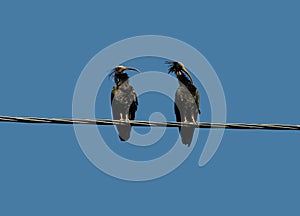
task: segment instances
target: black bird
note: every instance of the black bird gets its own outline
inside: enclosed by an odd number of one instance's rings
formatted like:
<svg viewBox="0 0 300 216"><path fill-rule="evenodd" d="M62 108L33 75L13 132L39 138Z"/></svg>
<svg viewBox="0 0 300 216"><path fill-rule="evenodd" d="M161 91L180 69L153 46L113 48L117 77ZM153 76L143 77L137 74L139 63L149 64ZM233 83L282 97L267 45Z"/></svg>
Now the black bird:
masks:
<svg viewBox="0 0 300 216"><path fill-rule="evenodd" d="M194 85L191 77L188 71L185 67L181 62L166 62L169 66L169 73L175 73L179 82L179 86L177 90L176 89L174 108L176 116L176 121L185 123L192 122L197 125L198 114L200 114L199 104L200 98L199 93L197 89ZM190 145L192 140L193 135L195 128L192 124L191 126L183 126L179 127L179 130L183 144Z"/></svg>
<svg viewBox="0 0 300 216"><path fill-rule="evenodd" d="M126 122L130 120L135 120L135 113L137 109L138 103L137 96L133 87L129 85L129 77L127 73L124 73L125 70L132 70L137 72L141 72L136 68L126 67L121 65L114 68L112 73L114 73L114 80L116 84L113 88L111 92L111 101L113 117L114 120L121 120ZM121 141L126 141L130 138L131 126L129 123L124 125L116 125L119 133L119 137Z"/></svg>

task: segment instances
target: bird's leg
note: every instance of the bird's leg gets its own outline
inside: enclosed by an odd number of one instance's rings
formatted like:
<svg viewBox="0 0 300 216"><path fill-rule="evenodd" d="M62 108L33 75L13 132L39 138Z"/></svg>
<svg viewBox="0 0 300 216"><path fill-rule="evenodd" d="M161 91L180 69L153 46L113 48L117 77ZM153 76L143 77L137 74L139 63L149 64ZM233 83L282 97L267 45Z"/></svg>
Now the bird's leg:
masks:
<svg viewBox="0 0 300 216"><path fill-rule="evenodd" d="M187 123L188 122L186 116L184 118L184 123Z"/></svg>
<svg viewBox="0 0 300 216"><path fill-rule="evenodd" d="M121 114L120 112L120 121L124 121L123 116L122 112Z"/></svg>
<svg viewBox="0 0 300 216"><path fill-rule="evenodd" d="M129 118L127 113L126 115L125 120L127 122L129 122Z"/></svg>
<svg viewBox="0 0 300 216"><path fill-rule="evenodd" d="M196 122L195 118L193 114L192 117L191 116L193 123L193 124L198 125L197 120Z"/></svg>
<svg viewBox="0 0 300 216"><path fill-rule="evenodd" d="M196 121L193 115L191 117L194 124L196 124Z"/></svg>

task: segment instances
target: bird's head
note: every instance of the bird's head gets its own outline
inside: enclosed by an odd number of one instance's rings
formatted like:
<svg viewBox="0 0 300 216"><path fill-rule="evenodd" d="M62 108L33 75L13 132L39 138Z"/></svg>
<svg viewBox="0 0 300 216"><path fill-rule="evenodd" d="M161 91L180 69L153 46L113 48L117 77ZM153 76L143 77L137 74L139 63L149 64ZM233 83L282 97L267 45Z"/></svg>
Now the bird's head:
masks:
<svg viewBox="0 0 300 216"><path fill-rule="evenodd" d="M135 71L139 73L140 71L138 69L130 67L122 66L124 65L120 65L113 68L113 69L109 75L109 77L113 76L114 78L115 83L117 83L122 80L123 80L123 81L128 79L128 75L125 73L123 72L126 70L131 70Z"/></svg>
<svg viewBox="0 0 300 216"><path fill-rule="evenodd" d="M168 73L174 72L177 76L181 76L183 73L187 75L191 82L193 83L192 77L191 76L187 69L185 67L183 63L174 61L168 61L165 63L169 65L169 71Z"/></svg>
<svg viewBox="0 0 300 216"><path fill-rule="evenodd" d="M132 70L138 72L140 72L138 69L130 67L122 66L124 65L118 65L120 66L116 66L113 70L114 73L117 74L121 74L126 70Z"/></svg>

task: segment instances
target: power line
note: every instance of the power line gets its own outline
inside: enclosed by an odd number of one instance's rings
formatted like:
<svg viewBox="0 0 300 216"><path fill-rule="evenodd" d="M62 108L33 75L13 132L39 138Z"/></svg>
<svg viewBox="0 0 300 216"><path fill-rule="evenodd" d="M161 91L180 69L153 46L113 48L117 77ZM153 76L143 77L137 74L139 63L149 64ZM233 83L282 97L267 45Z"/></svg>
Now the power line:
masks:
<svg viewBox="0 0 300 216"><path fill-rule="evenodd" d="M129 124L133 126L142 126L147 127L151 126L156 127L171 127L188 126L198 128L213 128L218 129L222 128L231 129L252 129L273 130L300 130L300 125L280 124L256 124L234 123L220 123L198 122L194 123L174 122L162 122L144 121L132 120L125 122L126 121L103 119L79 119L57 118L49 118L27 117L20 117L4 116L0 116L0 122L12 122L21 123L44 124L85 124L90 125L94 124L99 125L124 125Z"/></svg>

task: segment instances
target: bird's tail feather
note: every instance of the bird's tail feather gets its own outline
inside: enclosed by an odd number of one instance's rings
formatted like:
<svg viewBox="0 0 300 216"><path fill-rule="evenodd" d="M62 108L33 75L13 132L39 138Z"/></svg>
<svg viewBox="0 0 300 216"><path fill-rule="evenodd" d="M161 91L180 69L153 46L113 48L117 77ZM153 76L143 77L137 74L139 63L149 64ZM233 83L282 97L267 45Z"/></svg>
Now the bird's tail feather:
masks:
<svg viewBox="0 0 300 216"><path fill-rule="evenodd" d="M119 137L121 141L127 141L130 137L131 127L130 125L126 126L128 125L121 125L117 126L117 128L119 133Z"/></svg>
<svg viewBox="0 0 300 216"><path fill-rule="evenodd" d="M181 127L180 130L181 139L183 144L190 146L190 145L192 141L193 135L195 128L191 127Z"/></svg>

